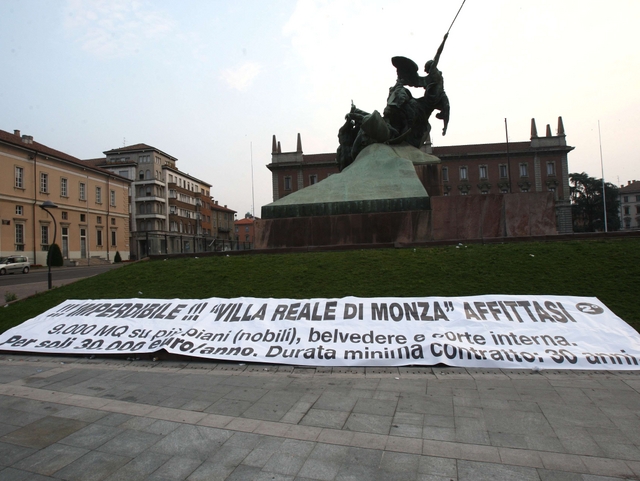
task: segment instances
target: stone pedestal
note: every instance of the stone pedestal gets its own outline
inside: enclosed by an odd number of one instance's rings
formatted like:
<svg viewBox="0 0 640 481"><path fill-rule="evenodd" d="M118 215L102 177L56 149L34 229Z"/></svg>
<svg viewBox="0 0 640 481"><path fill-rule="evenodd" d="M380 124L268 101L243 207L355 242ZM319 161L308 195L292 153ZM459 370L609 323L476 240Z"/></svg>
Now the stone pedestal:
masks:
<svg viewBox="0 0 640 481"><path fill-rule="evenodd" d="M341 173L331 176L319 183L296 192L262 208L262 219L255 221L255 247L259 249L378 244L398 243L402 244L548 235L557 234L553 193L499 194L460 196L442 196L439 159L408 145L393 146L374 144L364 149L355 161Z"/></svg>
<svg viewBox="0 0 640 481"><path fill-rule="evenodd" d="M298 217L255 220L255 249L275 248L350 245L425 242L431 239L431 213L428 209L419 211L389 212Z"/></svg>

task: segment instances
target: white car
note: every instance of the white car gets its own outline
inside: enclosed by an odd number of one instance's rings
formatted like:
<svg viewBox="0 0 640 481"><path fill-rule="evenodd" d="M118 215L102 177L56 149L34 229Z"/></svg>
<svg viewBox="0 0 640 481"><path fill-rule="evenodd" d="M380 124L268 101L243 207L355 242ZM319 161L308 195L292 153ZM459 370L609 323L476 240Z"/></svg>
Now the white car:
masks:
<svg viewBox="0 0 640 481"><path fill-rule="evenodd" d="M0 275L21 272L24 274L28 273L30 269L29 257L16 255L15 256L3 257L0 258Z"/></svg>

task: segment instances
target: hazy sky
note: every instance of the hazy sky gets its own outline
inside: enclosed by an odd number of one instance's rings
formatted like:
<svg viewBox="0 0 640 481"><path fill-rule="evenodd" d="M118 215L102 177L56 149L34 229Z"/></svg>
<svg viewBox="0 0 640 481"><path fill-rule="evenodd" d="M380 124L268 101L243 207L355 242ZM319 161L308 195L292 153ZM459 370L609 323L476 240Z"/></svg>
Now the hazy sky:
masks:
<svg viewBox="0 0 640 481"><path fill-rule="evenodd" d="M178 158L178 168L212 184L212 196L238 212L239 217L252 210L251 161L253 157L256 216L261 206L272 201L270 163L272 134L276 135L284 151L295 150L297 133L301 134L305 154L336 151L337 133L352 99L361 110L382 110L396 75L389 58L401 54L421 64L432 58L462 1L455 0L246 0L221 1L211 0L0 0L0 129L11 132L16 129L53 148L83 159L99 157L105 150L144 142ZM569 155L570 170L601 177L598 120L600 124L606 181L617 184L640 178L636 138L640 130L640 0L468 0L452 29L439 64L451 104L451 120L446 137L441 137L441 122L432 117L434 145L505 142L504 118L508 119L510 141L529 140L531 118L535 118L540 136L548 123L555 134L558 115L563 117L568 144L577 147Z"/></svg>

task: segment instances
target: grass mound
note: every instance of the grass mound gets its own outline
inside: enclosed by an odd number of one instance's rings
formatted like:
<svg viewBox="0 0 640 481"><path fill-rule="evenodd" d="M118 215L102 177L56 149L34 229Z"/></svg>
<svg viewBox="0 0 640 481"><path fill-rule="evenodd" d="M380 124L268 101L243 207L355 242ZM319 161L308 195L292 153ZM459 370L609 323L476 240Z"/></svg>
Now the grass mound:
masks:
<svg viewBox="0 0 640 481"><path fill-rule="evenodd" d="M487 294L542 295L570 295L596 297L637 330L640 326L640 311L637 307L637 294L640 290L640 239L621 239L617 240L469 245L408 249L393 249L273 255L257 255L170 259L163 261L140 262L40 294L0 309L0 333L68 299L163 298L252 297L271 298L325 298L351 296L365 297L444 296L450 297Z"/></svg>

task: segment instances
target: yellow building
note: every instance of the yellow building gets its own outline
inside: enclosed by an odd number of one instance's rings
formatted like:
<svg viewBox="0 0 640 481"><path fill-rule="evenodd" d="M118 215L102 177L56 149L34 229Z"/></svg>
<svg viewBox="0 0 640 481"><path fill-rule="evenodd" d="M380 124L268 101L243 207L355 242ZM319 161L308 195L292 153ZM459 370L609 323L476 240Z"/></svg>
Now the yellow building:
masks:
<svg viewBox="0 0 640 481"><path fill-rule="evenodd" d="M0 256L19 254L27 255L33 264L45 265L49 244L54 242L60 246L65 260L74 261L97 258L113 261L117 250L123 260L129 260L129 180L113 173L34 141L32 136L23 135L17 130L11 133L0 130ZM56 222L40 207L44 201L50 201L58 207L50 210Z"/></svg>

